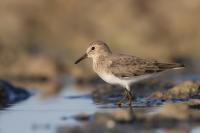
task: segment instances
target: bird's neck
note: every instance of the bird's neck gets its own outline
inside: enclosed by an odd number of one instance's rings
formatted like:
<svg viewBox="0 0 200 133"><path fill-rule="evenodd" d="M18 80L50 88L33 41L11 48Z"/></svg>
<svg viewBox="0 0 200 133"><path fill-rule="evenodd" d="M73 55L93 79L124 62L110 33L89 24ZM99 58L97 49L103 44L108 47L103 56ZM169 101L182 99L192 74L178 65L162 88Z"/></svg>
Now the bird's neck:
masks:
<svg viewBox="0 0 200 133"><path fill-rule="evenodd" d="M111 55L109 54L107 55L100 55L93 57L93 67L94 71L98 73L98 70L99 72L101 68L102 70L102 66L107 65L105 63L107 58Z"/></svg>
<svg viewBox="0 0 200 133"><path fill-rule="evenodd" d="M105 59L111 55L111 53L107 53L105 54L100 54L96 55L91 59L93 59L93 63L96 63L104 61Z"/></svg>

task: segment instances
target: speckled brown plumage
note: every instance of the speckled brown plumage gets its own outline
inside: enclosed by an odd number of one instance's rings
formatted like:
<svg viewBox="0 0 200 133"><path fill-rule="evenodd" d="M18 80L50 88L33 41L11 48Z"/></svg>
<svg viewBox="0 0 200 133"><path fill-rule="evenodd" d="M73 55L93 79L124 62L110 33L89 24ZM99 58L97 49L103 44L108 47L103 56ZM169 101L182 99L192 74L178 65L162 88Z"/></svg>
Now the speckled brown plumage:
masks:
<svg viewBox="0 0 200 133"><path fill-rule="evenodd" d="M161 72L167 70L182 67L184 66L182 64L174 63L162 63L155 60L152 60L142 59L138 57L127 55L119 54L117 55L113 55L108 58L108 61L109 59L111 63L110 64L108 67L112 73L116 76L120 77L120 78L125 77L142 76L140 75L151 74Z"/></svg>

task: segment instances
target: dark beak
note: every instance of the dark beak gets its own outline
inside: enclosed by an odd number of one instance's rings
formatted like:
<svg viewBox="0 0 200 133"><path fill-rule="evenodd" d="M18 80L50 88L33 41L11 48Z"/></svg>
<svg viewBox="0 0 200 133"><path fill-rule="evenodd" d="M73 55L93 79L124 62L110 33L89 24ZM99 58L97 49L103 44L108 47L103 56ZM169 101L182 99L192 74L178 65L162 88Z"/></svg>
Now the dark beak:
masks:
<svg viewBox="0 0 200 133"><path fill-rule="evenodd" d="M87 54L85 54L75 62L75 64L79 64L78 63L86 58L87 58Z"/></svg>

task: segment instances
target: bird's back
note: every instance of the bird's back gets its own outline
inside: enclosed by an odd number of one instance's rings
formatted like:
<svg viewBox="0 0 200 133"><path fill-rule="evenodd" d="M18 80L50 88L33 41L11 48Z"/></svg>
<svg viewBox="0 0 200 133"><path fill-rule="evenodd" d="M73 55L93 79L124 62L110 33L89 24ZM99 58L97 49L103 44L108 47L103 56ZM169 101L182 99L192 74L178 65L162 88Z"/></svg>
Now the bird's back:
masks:
<svg viewBox="0 0 200 133"><path fill-rule="evenodd" d="M120 77L130 77L139 76L143 75L156 73L171 69L177 68L184 67L184 65L176 63L162 63L155 60L145 59L129 55L119 54L113 54L108 58L106 59L110 61L109 62L108 68L115 76Z"/></svg>

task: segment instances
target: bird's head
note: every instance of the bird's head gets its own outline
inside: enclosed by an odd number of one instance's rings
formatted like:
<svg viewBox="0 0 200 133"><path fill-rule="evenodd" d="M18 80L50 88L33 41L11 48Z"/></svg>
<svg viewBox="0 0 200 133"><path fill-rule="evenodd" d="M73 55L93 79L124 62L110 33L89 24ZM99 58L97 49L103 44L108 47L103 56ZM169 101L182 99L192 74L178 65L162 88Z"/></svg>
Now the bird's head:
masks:
<svg viewBox="0 0 200 133"><path fill-rule="evenodd" d="M86 58L93 58L93 59L99 56L104 55L102 56L106 56L112 53L111 52L111 51L107 44L102 41L95 41L91 43L87 49L85 54L74 63L77 64L81 61Z"/></svg>

